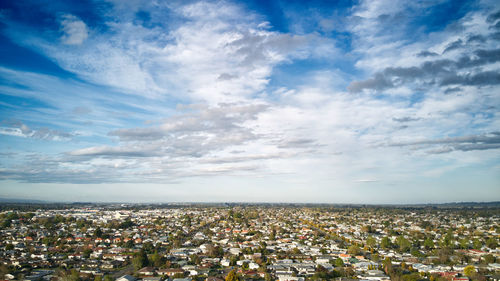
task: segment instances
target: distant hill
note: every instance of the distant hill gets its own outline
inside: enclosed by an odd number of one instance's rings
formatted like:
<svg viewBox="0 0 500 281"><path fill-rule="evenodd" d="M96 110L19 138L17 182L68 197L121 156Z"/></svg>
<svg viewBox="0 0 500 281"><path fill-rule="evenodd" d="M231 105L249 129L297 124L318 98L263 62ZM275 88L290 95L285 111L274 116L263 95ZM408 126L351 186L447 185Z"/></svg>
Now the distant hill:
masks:
<svg viewBox="0 0 500 281"><path fill-rule="evenodd" d="M495 201L491 202L455 202L436 204L424 204L422 205L433 206L443 207L452 208L456 208L469 207L473 208L484 207L500 207L500 201Z"/></svg>
<svg viewBox="0 0 500 281"><path fill-rule="evenodd" d="M459 202L437 203L427 203L405 204L396 203L392 204L363 204L359 203L355 204L343 203L264 203L230 202L215 202L211 203L201 202L169 202L147 203L107 202L67 202L47 201L34 199L4 198L0 198L0 204L17 205L21 205L34 207L34 205L44 205L44 207L50 208L55 206L60 207L69 207L86 205L124 207L125 203L128 207L141 208L169 208L192 207L224 207L247 206L276 207L305 207L348 208L376 208L380 207L385 208L434 208L453 209L466 208L470 209L489 208L500 208L500 201L486 202Z"/></svg>
<svg viewBox="0 0 500 281"><path fill-rule="evenodd" d="M0 196L0 203L26 203L39 204L43 204L48 203L47 201L31 199L27 199L11 198L1 198Z"/></svg>

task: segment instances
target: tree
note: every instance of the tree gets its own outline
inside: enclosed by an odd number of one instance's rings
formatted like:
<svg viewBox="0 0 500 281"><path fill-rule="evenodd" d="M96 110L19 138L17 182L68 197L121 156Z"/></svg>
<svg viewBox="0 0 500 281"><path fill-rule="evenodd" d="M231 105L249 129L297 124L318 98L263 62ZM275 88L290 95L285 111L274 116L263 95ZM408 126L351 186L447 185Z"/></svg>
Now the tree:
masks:
<svg viewBox="0 0 500 281"><path fill-rule="evenodd" d="M135 254L134 258L132 259L132 263L135 269L137 270L142 268L147 265L148 261L147 255L141 248L141 251Z"/></svg>
<svg viewBox="0 0 500 281"><path fill-rule="evenodd" d="M469 239L465 238L464 238L459 241L460 245L461 248L464 249L468 249L469 247Z"/></svg>
<svg viewBox="0 0 500 281"><path fill-rule="evenodd" d="M423 221L420 223L420 227L424 229L426 229L432 227L432 223L431 223L428 221Z"/></svg>
<svg viewBox="0 0 500 281"><path fill-rule="evenodd" d="M219 258L223 257L224 253L224 251L222 247L218 246L209 245L207 248L207 253L209 257L214 257L212 258L219 257Z"/></svg>
<svg viewBox="0 0 500 281"><path fill-rule="evenodd" d="M69 272L64 272L62 278L60 278L64 281L79 281L81 280L79 275L78 271L77 271L73 269Z"/></svg>
<svg viewBox="0 0 500 281"><path fill-rule="evenodd" d="M363 227L362 225L361 231L368 233L372 233L373 231L371 225L364 225Z"/></svg>
<svg viewBox="0 0 500 281"><path fill-rule="evenodd" d="M361 252L360 248L356 245L352 245L348 248L347 252L352 255L357 255Z"/></svg>
<svg viewBox="0 0 500 281"><path fill-rule="evenodd" d="M469 257L462 252L457 252L456 255L461 264L468 263L469 259Z"/></svg>
<svg viewBox="0 0 500 281"><path fill-rule="evenodd" d="M464 268L464 275L469 276L467 277L471 277L476 271L475 267L473 265L469 265Z"/></svg>
<svg viewBox="0 0 500 281"><path fill-rule="evenodd" d="M299 255L303 253L297 248L293 248L291 252L291 253L295 255Z"/></svg>
<svg viewBox="0 0 500 281"><path fill-rule="evenodd" d="M231 256L230 259L230 265L233 266L237 264L235 263L239 260L237 256Z"/></svg>
<svg viewBox="0 0 500 281"><path fill-rule="evenodd" d="M11 273L11 271L8 266L7 266L3 264L1 265L0 266L0 276L4 276L6 274Z"/></svg>
<svg viewBox="0 0 500 281"><path fill-rule="evenodd" d="M427 238L424 242L424 247L428 250L434 248L434 243L432 239L431 238Z"/></svg>
<svg viewBox="0 0 500 281"><path fill-rule="evenodd" d="M237 281L239 280L236 274L236 271L235 270L231 270L228 274L225 279L225 281Z"/></svg>
<svg viewBox="0 0 500 281"><path fill-rule="evenodd" d="M124 229L126 229L131 227L135 224L129 219L131 218L127 218L126 220L122 222L119 226L119 228Z"/></svg>
<svg viewBox="0 0 500 281"><path fill-rule="evenodd" d="M391 243L388 237L383 237L385 238L382 238L380 246L384 249L386 249L390 247L391 245Z"/></svg>
<svg viewBox="0 0 500 281"><path fill-rule="evenodd" d="M478 250L482 248L483 245L479 239L474 239L473 244L474 249L478 249Z"/></svg>
<svg viewBox="0 0 500 281"><path fill-rule="evenodd" d="M94 252L91 250L93 249L87 248L83 251L83 257L85 258L89 258L92 252Z"/></svg>
<svg viewBox="0 0 500 281"><path fill-rule="evenodd" d="M376 240L371 236L369 236L366 241L366 245L371 248L373 248L376 244Z"/></svg>
<svg viewBox="0 0 500 281"><path fill-rule="evenodd" d="M100 227L97 227L94 232L94 237L102 237L103 233Z"/></svg>
<svg viewBox="0 0 500 281"><path fill-rule="evenodd" d="M407 239L402 236L399 236L397 240L397 243L401 252L406 252L410 249L411 245L411 243Z"/></svg>
<svg viewBox="0 0 500 281"><path fill-rule="evenodd" d="M498 245L497 240L492 237L490 238L486 241L486 246L491 249L496 249Z"/></svg>
<svg viewBox="0 0 500 281"><path fill-rule="evenodd" d="M272 281L272 278L270 274L268 273L266 273L265 275L265 279L264 277L265 281Z"/></svg>
<svg viewBox="0 0 500 281"><path fill-rule="evenodd" d="M133 240L129 240L125 243L124 247L129 248L133 248L134 246Z"/></svg>
<svg viewBox="0 0 500 281"><path fill-rule="evenodd" d="M341 258L337 258L335 261L335 267L343 267L344 265L344 263L342 259Z"/></svg>
<svg viewBox="0 0 500 281"><path fill-rule="evenodd" d="M96 277L95 275L94 281L102 281L102 276L98 275Z"/></svg>
<svg viewBox="0 0 500 281"><path fill-rule="evenodd" d="M113 281L113 277L112 279L111 275L105 275L103 281Z"/></svg>
<svg viewBox="0 0 500 281"><path fill-rule="evenodd" d="M244 262L241 267L242 267L242 269L246 271L249 270L249 263L248 262Z"/></svg>
<svg viewBox="0 0 500 281"><path fill-rule="evenodd" d="M155 267L159 267L162 263L161 257L160 256L156 250L151 256L150 259L150 264L154 265Z"/></svg>
<svg viewBox="0 0 500 281"><path fill-rule="evenodd" d="M495 257L491 254L487 254L489 255L484 256L484 259L486 263L494 263L495 261Z"/></svg>
<svg viewBox="0 0 500 281"><path fill-rule="evenodd" d="M454 244L453 237L453 231L450 229L444 237L442 241L441 240L442 246L446 247L450 247Z"/></svg>
<svg viewBox="0 0 500 281"><path fill-rule="evenodd" d="M201 261L200 257L196 254L192 254L190 257L190 261L191 263L196 265L201 263Z"/></svg>
<svg viewBox="0 0 500 281"><path fill-rule="evenodd" d="M393 273L392 263L390 259L391 258L387 258L382 262L384 263L382 263L386 274L389 275Z"/></svg>
<svg viewBox="0 0 500 281"><path fill-rule="evenodd" d="M276 240L275 239L276 232L274 228L271 232L270 236L269 234L269 239L272 241Z"/></svg>

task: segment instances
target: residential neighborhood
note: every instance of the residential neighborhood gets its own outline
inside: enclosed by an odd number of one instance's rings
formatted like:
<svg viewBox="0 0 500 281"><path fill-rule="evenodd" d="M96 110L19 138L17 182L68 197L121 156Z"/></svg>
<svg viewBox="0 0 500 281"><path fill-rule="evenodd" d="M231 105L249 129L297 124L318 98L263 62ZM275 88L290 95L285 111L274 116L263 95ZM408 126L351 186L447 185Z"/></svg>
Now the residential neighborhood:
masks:
<svg viewBox="0 0 500 281"><path fill-rule="evenodd" d="M42 208L30 210L4 207L0 217L0 280L177 280L270 280L291 281L320 280L360 280L381 281L390 280L415 281L419 280L442 281L500 280L500 214L498 208L416 208L364 206L307 206L225 205L204 206L200 205L159 207L134 205L93 205L89 204L60 208Z"/></svg>

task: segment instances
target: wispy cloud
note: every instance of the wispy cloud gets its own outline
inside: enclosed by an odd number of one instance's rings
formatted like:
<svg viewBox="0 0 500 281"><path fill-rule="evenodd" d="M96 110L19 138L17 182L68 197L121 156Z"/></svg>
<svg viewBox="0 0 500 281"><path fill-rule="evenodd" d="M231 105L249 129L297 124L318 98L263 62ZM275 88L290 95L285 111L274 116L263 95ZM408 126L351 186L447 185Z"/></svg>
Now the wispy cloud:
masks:
<svg viewBox="0 0 500 281"><path fill-rule="evenodd" d="M25 124L19 121L11 121L9 122L4 122L11 126L5 127L0 127L0 134L28 138L34 138L38 139L60 141L69 140L75 136L71 133L68 133L43 127L34 130L30 128Z"/></svg>
<svg viewBox="0 0 500 281"><path fill-rule="evenodd" d="M434 146L442 146L437 148L433 148L427 151L429 153L437 154L455 151L470 151L477 150L500 149L500 132L491 132L491 133L479 135L473 135L429 140L421 140L402 142L397 142L388 144L392 146L415 146L421 149L427 149Z"/></svg>

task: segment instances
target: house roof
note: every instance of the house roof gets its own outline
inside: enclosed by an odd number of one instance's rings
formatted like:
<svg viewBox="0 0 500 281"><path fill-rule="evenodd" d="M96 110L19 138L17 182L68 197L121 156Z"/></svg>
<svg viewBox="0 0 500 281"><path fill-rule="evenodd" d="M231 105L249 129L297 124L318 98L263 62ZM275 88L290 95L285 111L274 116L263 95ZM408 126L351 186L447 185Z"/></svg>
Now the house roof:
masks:
<svg viewBox="0 0 500 281"><path fill-rule="evenodd" d="M118 281L133 281L137 280L136 278L130 275L124 275L115 280Z"/></svg>
<svg viewBox="0 0 500 281"><path fill-rule="evenodd" d="M145 267L143 268L138 271L139 273L144 272L155 272L155 268L153 267Z"/></svg>

